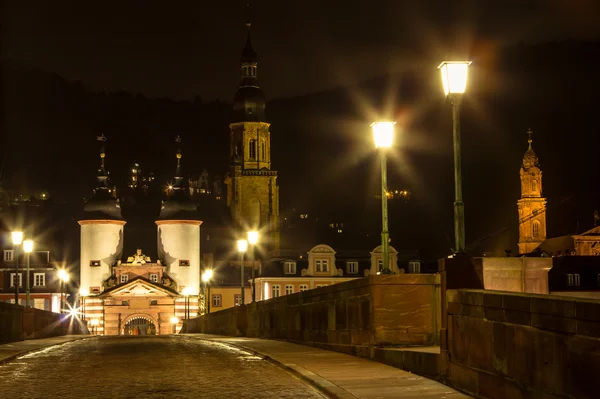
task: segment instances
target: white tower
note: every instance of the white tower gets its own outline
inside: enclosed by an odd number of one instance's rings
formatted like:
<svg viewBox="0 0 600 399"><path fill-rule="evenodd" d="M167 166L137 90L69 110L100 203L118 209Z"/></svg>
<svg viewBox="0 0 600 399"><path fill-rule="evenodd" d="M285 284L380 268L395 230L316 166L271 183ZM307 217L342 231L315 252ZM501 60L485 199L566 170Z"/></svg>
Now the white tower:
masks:
<svg viewBox="0 0 600 399"><path fill-rule="evenodd" d="M169 186L168 199L163 203L159 218L156 222L157 226L157 236L158 256L167 267L168 275L175 280L179 292L187 295L198 296L200 286L200 226L203 222L198 219L196 212L196 205L192 203L188 192L183 185L183 177L181 171L181 150L177 149L177 167L173 184ZM177 135L176 142L181 144L181 138Z"/></svg>
<svg viewBox="0 0 600 399"><path fill-rule="evenodd" d="M84 295L91 295L98 294L103 290L102 283L111 275L111 266L117 263L122 254L123 246L123 229L126 222L121 217L121 212L118 202L114 197L108 185L108 176L104 163L105 156L104 145L106 139L103 135L97 139L103 143L100 151L101 165L97 174L98 184L91 198L87 200L84 206L84 216L79 222L81 227L80 278L80 289Z"/></svg>

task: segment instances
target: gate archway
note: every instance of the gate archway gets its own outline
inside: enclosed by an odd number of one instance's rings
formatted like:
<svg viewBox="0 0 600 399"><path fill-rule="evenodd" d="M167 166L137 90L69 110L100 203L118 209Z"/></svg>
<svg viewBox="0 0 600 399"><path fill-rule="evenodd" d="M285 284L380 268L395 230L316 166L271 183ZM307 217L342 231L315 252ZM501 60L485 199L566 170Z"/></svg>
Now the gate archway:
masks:
<svg viewBox="0 0 600 399"><path fill-rule="evenodd" d="M122 333L124 335L157 335L157 327L155 322L153 318L147 315L135 315L130 317L125 321Z"/></svg>

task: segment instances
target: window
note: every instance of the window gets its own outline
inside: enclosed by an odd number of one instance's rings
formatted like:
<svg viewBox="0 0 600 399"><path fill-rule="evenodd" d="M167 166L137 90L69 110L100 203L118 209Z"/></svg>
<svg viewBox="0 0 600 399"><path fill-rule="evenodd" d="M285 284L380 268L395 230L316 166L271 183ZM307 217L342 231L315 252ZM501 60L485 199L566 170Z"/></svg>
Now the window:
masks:
<svg viewBox="0 0 600 399"><path fill-rule="evenodd" d="M257 144L256 139L250 139L249 142L249 158L252 159L256 159L257 151Z"/></svg>
<svg viewBox="0 0 600 399"><path fill-rule="evenodd" d="M284 273L287 274L296 274L296 262L284 262Z"/></svg>
<svg viewBox="0 0 600 399"><path fill-rule="evenodd" d="M151 300L150 303L150 305L158 305L158 300Z"/></svg>
<svg viewBox="0 0 600 399"><path fill-rule="evenodd" d="M121 274L120 278L120 282L123 283L127 282L128 280L128 274Z"/></svg>
<svg viewBox="0 0 600 399"><path fill-rule="evenodd" d="M409 269L409 273L420 273L420 262L418 261L410 261L408 267Z"/></svg>
<svg viewBox="0 0 600 399"><path fill-rule="evenodd" d="M14 260L14 250L4 250L4 261L8 262Z"/></svg>
<svg viewBox="0 0 600 399"><path fill-rule="evenodd" d="M34 273L33 286L45 286L45 274L43 273Z"/></svg>
<svg viewBox="0 0 600 399"><path fill-rule="evenodd" d="M567 285L570 286L580 286L580 275L578 274L567 274Z"/></svg>
<svg viewBox="0 0 600 399"><path fill-rule="evenodd" d="M221 294L213 294L212 297L212 306L215 307L221 307L222 305L222 298Z"/></svg>
<svg viewBox="0 0 600 399"><path fill-rule="evenodd" d="M299 291L302 292L308 290L308 285L302 284L301 286L300 284Z"/></svg>
<svg viewBox="0 0 600 399"><path fill-rule="evenodd" d="M129 301L125 300L124 299L121 303L121 305L125 306L129 305Z"/></svg>
<svg viewBox="0 0 600 399"><path fill-rule="evenodd" d="M261 160L263 161L267 161L266 150L266 142L263 138L263 140L261 140L261 149L260 147L261 153Z"/></svg>
<svg viewBox="0 0 600 399"><path fill-rule="evenodd" d="M94 287L90 287L90 293L100 293L100 287L96 287L98 286Z"/></svg>
<svg viewBox="0 0 600 399"><path fill-rule="evenodd" d="M234 294L234 306L241 306L242 302L241 299L241 294Z"/></svg>
<svg viewBox="0 0 600 399"><path fill-rule="evenodd" d="M291 285L286 285L285 288L285 294L288 295L293 294L294 290L293 291L293 286Z"/></svg>
<svg viewBox="0 0 600 399"><path fill-rule="evenodd" d="M186 259L183 259L179 260L179 266L190 266L190 261Z"/></svg>
<svg viewBox="0 0 600 399"><path fill-rule="evenodd" d="M34 298L33 301L33 307L37 309L43 310L47 310L45 306L46 302L44 298Z"/></svg>
<svg viewBox="0 0 600 399"><path fill-rule="evenodd" d="M275 298L280 296L280 285L273 285L272 288L272 298Z"/></svg>
<svg viewBox="0 0 600 399"><path fill-rule="evenodd" d="M158 283L158 274L154 273L149 275L149 280L154 283Z"/></svg>
<svg viewBox="0 0 600 399"><path fill-rule="evenodd" d="M350 274L354 274L358 273L358 262L356 261L349 261L351 262L347 262L347 273Z"/></svg>
<svg viewBox="0 0 600 399"><path fill-rule="evenodd" d="M11 273L10 275L11 287L15 287L17 284L17 277L16 273ZM18 286L21 287L22 285L22 273L18 273Z"/></svg>
<svg viewBox="0 0 600 399"><path fill-rule="evenodd" d="M378 259L378 267L377 269L380 273L383 269L383 261L382 259Z"/></svg>
<svg viewBox="0 0 600 399"><path fill-rule="evenodd" d="M536 220L537 221L533 221L532 226L532 236L535 238L539 237L540 231L540 222Z"/></svg>
<svg viewBox="0 0 600 399"><path fill-rule="evenodd" d="M91 260L90 262L90 266L93 267L97 267L101 266L101 261L99 260Z"/></svg>
<svg viewBox="0 0 600 399"><path fill-rule="evenodd" d="M316 260L316 272L328 272L328 260Z"/></svg>

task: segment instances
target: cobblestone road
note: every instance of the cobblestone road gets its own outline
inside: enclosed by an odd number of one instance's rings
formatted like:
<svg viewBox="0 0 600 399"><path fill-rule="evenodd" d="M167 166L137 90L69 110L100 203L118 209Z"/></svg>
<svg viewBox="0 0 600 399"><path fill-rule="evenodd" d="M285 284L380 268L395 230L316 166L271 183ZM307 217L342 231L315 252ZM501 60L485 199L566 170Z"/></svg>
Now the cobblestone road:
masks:
<svg viewBox="0 0 600 399"><path fill-rule="evenodd" d="M320 393L273 365L244 351L219 343L175 336L171 337L101 337L72 342L26 355L0 366L0 398L156 398L324 398Z"/></svg>

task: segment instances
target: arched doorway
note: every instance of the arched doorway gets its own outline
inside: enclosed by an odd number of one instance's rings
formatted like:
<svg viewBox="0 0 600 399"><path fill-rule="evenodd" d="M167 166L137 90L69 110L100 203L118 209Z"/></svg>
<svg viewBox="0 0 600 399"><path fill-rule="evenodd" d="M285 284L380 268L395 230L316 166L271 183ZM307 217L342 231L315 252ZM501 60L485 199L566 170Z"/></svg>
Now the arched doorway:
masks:
<svg viewBox="0 0 600 399"><path fill-rule="evenodd" d="M123 330L123 335L157 335L157 330L156 325L151 317L143 315L137 315L128 319L125 324Z"/></svg>

